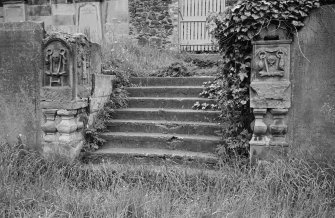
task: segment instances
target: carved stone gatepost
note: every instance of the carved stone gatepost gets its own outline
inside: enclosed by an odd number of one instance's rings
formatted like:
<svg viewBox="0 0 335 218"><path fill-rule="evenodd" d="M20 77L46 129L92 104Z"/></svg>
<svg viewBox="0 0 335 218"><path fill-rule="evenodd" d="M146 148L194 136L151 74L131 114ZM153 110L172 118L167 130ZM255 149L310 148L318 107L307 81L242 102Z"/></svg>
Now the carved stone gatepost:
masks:
<svg viewBox="0 0 335 218"><path fill-rule="evenodd" d="M269 154L286 152L285 151L288 146L286 132L287 134L287 117L289 109L291 106L291 94L290 71L290 48L291 40L285 39L279 39L277 40L263 40L253 42L253 61L250 90L250 105L253 111L255 118L254 131L253 136L250 142L250 147L251 161L262 160L268 159Z"/></svg>
<svg viewBox="0 0 335 218"><path fill-rule="evenodd" d="M63 33L53 33L44 40L43 55L44 70L42 78L41 99L41 107L44 118L41 125L43 132L42 142L43 146L43 152L45 156L58 155L71 159L77 157L84 143L83 130L87 122L89 101L92 88L92 72L97 70L90 67L90 47L91 43L81 34L72 35Z"/></svg>

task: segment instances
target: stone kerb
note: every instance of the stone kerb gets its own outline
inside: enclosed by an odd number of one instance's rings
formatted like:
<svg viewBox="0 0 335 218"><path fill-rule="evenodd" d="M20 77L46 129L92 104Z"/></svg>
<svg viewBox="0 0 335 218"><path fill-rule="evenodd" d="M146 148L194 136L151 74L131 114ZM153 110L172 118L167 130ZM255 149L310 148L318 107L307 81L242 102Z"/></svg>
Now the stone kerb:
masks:
<svg viewBox="0 0 335 218"><path fill-rule="evenodd" d="M288 146L287 131L287 124L288 112L291 106L291 93L290 70L290 52L292 40L286 38L287 34L277 30L271 31L271 26L260 34L263 38L262 40L253 42L253 62L250 89L250 107L252 108L255 118L253 130L253 136L250 142L250 151L252 163L257 159L267 159L267 156L274 153L281 153L285 152ZM277 40L266 40L269 36L276 36Z"/></svg>
<svg viewBox="0 0 335 218"><path fill-rule="evenodd" d="M113 81L115 80L115 76L113 75L94 74L93 77L93 88L92 95L89 100L90 104L89 105L89 109L90 114L89 118L88 123L89 126L93 124L95 117L100 109L102 109L107 101L109 100L113 90Z"/></svg>
<svg viewBox="0 0 335 218"><path fill-rule="evenodd" d="M93 47L90 41L82 34L53 33L44 39L43 48L43 69L41 93L41 106L44 119L41 126L43 133L43 152L45 156L51 156L56 154L71 159L77 157L84 144L84 138L83 131L87 123L89 115L89 99L92 93L93 73L99 72L99 67L101 67L97 60L91 62L91 57L99 53L99 47Z"/></svg>

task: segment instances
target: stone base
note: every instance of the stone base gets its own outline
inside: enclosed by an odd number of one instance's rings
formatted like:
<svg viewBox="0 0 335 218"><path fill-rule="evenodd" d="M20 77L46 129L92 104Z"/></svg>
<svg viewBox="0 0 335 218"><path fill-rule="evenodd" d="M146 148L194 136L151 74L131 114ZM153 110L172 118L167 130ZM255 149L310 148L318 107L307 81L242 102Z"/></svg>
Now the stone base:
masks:
<svg viewBox="0 0 335 218"><path fill-rule="evenodd" d="M280 158L286 155L288 150L288 147L284 146L264 146L254 145L250 144L250 160L252 165L260 161L272 161Z"/></svg>
<svg viewBox="0 0 335 218"><path fill-rule="evenodd" d="M76 159L79 155L82 148L83 148L84 142L84 138L81 132L75 132L77 133L65 134L49 134L44 137L45 140L43 144L43 156L44 156L48 159L58 158L60 157L67 160L72 161Z"/></svg>

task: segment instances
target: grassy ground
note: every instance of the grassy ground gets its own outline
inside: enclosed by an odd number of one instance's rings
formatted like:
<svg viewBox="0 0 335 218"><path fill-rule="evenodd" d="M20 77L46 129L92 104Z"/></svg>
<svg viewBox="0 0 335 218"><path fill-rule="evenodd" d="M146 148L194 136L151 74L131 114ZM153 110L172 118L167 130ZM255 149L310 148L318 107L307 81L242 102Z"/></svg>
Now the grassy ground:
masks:
<svg viewBox="0 0 335 218"><path fill-rule="evenodd" d="M208 54L198 55L194 55L186 53L180 53L176 51L164 50L146 46L145 47L137 45L133 40L125 38L114 42L103 44L103 57L104 68L109 70L120 71L133 76L153 76L165 70L174 63L179 63L186 67L189 72L194 72L198 75L213 74L217 72L217 66L201 66L205 62L218 62L218 56Z"/></svg>
<svg viewBox="0 0 335 218"><path fill-rule="evenodd" d="M98 166L84 165L77 163L70 164L59 160L52 162L45 161L36 154L3 144L0 147L0 217L193 217L207 218L212 217L331 217L335 214L335 198L335 171L333 162L318 162L305 159L290 157L285 160L279 160L271 164L264 164L251 169L234 164L224 165L221 170L214 172L209 171L193 173L176 167L160 167L155 170L151 167L131 166L117 166L106 163Z"/></svg>

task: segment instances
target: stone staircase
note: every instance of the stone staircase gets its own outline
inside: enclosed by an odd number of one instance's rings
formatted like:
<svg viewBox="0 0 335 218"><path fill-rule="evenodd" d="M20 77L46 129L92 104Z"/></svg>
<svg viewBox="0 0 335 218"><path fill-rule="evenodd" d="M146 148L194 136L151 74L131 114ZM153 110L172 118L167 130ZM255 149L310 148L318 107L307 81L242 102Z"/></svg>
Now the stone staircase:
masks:
<svg viewBox="0 0 335 218"><path fill-rule="evenodd" d="M214 163L218 160L214 153L217 146L220 142L220 137L217 136L216 132L220 131L220 127L215 121L219 114L217 111L210 111L192 110L193 104L197 101L202 102L213 103L213 100L198 97L201 91L203 83L213 79L213 77L186 77L182 78L144 77L131 78L132 87L127 88L129 95L129 108L116 110L113 121L108 124L108 132L104 133L103 137L106 141L103 147L95 152L89 155L91 160L102 160L106 159L117 162L132 162L136 161L162 163L160 162L182 163L189 162L192 166L195 162L204 163Z"/></svg>

